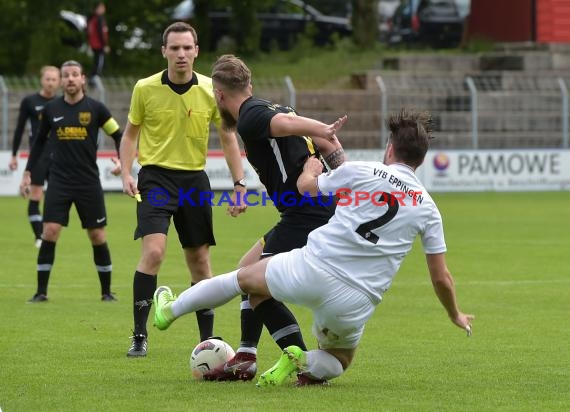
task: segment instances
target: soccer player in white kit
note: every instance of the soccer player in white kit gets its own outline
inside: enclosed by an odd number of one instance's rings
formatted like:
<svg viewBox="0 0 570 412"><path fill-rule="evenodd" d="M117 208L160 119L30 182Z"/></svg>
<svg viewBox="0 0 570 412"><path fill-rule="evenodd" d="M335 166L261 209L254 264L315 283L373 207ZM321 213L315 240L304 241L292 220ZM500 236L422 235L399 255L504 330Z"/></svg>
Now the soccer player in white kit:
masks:
<svg viewBox="0 0 570 412"><path fill-rule="evenodd" d="M298 377L297 385L324 383L341 375L351 362L367 321L391 284L404 258L410 251L416 236L420 236L434 290L453 323L471 334L471 322L475 316L462 313L457 306L454 282L445 262L446 247L441 216L433 200L413 172L423 163L431 139L430 119L427 114L404 110L388 119L390 135L383 162L346 162L331 173L322 174L322 165L316 158L309 158L297 182L299 192L315 196L332 192L339 196L336 212L327 224L311 232L305 247L277 255L240 269L202 282L185 291L176 300L167 286L159 287L155 293L155 326L164 331L178 316L204 308L218 306L241 294L248 293L252 307L269 298L308 307L313 311L313 333L318 341L319 349L306 352L295 346L287 347L276 364L260 376L257 386L280 385L296 372Z"/></svg>

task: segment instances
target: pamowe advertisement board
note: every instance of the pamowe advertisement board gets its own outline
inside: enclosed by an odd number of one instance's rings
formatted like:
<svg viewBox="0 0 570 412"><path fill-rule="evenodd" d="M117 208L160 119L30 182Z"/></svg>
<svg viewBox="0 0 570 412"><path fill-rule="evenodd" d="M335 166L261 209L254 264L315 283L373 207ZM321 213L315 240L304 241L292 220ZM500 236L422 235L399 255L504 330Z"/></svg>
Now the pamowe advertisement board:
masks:
<svg viewBox="0 0 570 412"><path fill-rule="evenodd" d="M424 163L417 171L417 175L429 192L510 191L549 191L570 190L570 150L554 149L530 149L526 150L429 150ZM18 187L27 159L27 153L19 154L19 166L15 172L8 169L11 153L3 150L0 154L0 195L18 195ZM232 179L222 153L218 151L211 151L208 156L206 171L210 177L212 190L232 190ZM122 191L121 177L113 176L110 172L114 166L110 159L115 153L101 152L98 158L98 163L103 189L110 191ZM383 159L383 152L375 150L347 150L347 159L352 160L376 161ZM244 157L243 162L249 189L260 189L261 185L255 172ZM138 171L138 165L133 168L134 176Z"/></svg>

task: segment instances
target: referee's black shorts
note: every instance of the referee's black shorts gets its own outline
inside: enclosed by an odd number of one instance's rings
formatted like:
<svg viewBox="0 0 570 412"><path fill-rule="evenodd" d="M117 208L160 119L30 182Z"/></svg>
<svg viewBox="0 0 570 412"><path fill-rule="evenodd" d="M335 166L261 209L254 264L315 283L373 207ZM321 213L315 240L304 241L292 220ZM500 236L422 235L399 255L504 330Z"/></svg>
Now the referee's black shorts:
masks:
<svg viewBox="0 0 570 412"><path fill-rule="evenodd" d="M50 179L46 192L44 205L43 222L49 222L58 223L64 226L68 226L70 207L74 204L84 229L92 229L104 227L107 223L107 218L103 191L100 182L95 183L88 185L71 185L66 182L62 182L56 179Z"/></svg>
<svg viewBox="0 0 570 412"><path fill-rule="evenodd" d="M138 176L138 188L142 201L137 203L137 227L134 235L135 239L156 233L168 234L171 216L182 247L197 247L206 244L215 246L215 240L213 232L212 207L210 203L203 200L212 193L209 179L204 171L183 171L166 169L155 166L145 166L140 169Z"/></svg>

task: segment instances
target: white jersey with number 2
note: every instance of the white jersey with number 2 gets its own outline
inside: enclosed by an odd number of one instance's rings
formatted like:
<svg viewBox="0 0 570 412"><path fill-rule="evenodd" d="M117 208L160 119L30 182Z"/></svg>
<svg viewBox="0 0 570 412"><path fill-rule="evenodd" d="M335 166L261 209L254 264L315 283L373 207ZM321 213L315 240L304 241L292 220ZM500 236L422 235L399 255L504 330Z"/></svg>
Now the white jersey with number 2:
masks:
<svg viewBox="0 0 570 412"><path fill-rule="evenodd" d="M425 254L438 254L446 251L441 215L434 202L410 167L397 163L388 166L380 162L356 162L347 162L335 170L317 177L319 190L322 194L339 193L339 199L335 214L328 223L310 233L306 248L309 256L316 258L314 262L338 279L367 294L374 303L380 303L383 294L390 286L404 258L411 249L416 236L420 236Z"/></svg>

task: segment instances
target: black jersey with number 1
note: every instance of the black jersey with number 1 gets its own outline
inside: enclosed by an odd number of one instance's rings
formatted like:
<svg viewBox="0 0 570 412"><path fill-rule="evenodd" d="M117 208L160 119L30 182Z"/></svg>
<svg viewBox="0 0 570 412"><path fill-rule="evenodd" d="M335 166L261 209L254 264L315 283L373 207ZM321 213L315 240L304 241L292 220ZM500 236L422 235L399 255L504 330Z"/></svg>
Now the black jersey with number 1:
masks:
<svg viewBox="0 0 570 412"><path fill-rule="evenodd" d="M56 179L60 182L71 184L99 184L99 172L96 161L97 151L98 129L102 128L106 134L114 138L117 149L120 139L119 126L113 118L105 105L94 99L86 96L75 104L68 104L63 97L58 97L45 105L36 140L31 152L26 169L30 171L39 158L49 137L51 148L53 152L50 170L50 179Z"/></svg>

